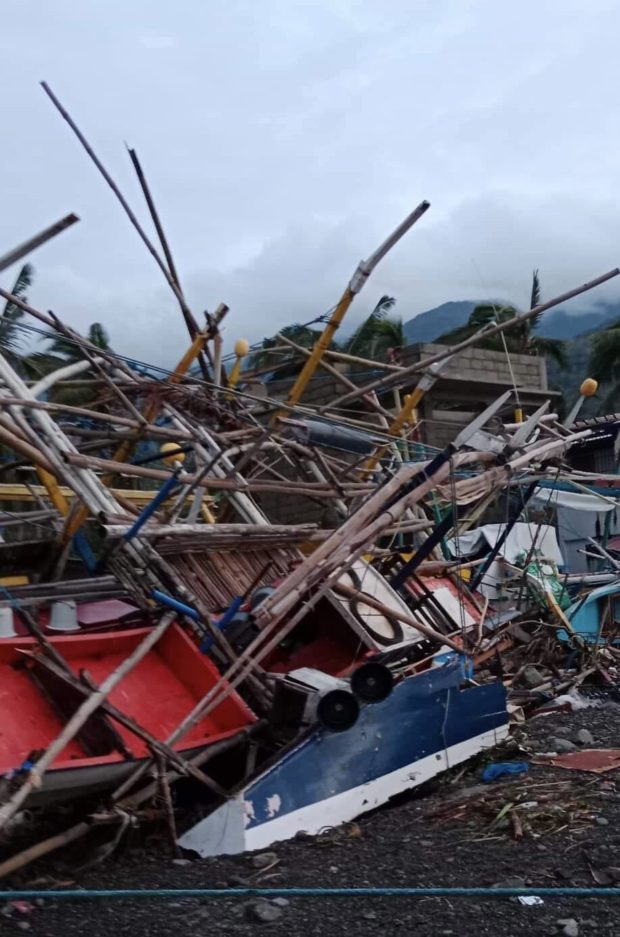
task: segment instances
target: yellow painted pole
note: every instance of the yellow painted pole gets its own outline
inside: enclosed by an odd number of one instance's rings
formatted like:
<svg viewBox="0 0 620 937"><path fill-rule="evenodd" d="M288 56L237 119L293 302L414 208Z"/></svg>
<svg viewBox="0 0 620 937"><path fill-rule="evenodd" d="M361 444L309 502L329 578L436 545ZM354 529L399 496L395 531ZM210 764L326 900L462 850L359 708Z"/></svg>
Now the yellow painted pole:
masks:
<svg viewBox="0 0 620 937"><path fill-rule="evenodd" d="M69 514L69 504L60 489L56 477L43 468L37 468L36 472L39 479L46 489L54 507L64 518Z"/></svg>
<svg viewBox="0 0 620 937"><path fill-rule="evenodd" d="M324 352L329 348L335 333L339 327L354 298L361 290L370 275L379 262L427 210L430 206L429 201L422 201L367 260L360 262L351 280L345 289L334 311L293 386L286 401L286 407L276 415L281 416L288 414L288 408L294 407L300 400L322 359Z"/></svg>
<svg viewBox="0 0 620 937"><path fill-rule="evenodd" d="M234 391L239 381L243 358L247 356L250 350L250 343L245 339L238 339L235 344L234 348L236 359L228 379L228 388ZM225 396L227 400L232 400L234 396L231 392Z"/></svg>
<svg viewBox="0 0 620 937"><path fill-rule="evenodd" d="M401 410L388 429L388 434L395 437L398 435L406 423L413 417L413 422L416 424L415 411L424 394L425 389L420 387L416 387L413 392L406 396ZM362 470L364 474L371 472L383 457L388 448L386 445L377 450L366 462Z"/></svg>
<svg viewBox="0 0 620 937"><path fill-rule="evenodd" d="M307 359L290 392L286 402L289 407L294 407L300 400L315 372L325 352L330 346L333 338L354 298L355 293L349 284L344 292L323 332L314 346L311 355ZM282 410L279 415L286 415L289 410Z"/></svg>

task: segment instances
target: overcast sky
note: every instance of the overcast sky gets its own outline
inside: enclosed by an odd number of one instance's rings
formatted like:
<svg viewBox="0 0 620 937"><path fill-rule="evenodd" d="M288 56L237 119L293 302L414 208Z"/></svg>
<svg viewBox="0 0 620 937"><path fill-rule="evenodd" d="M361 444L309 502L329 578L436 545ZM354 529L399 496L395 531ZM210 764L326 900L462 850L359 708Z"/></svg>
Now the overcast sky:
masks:
<svg viewBox="0 0 620 937"><path fill-rule="evenodd" d="M93 320L105 323L117 350L169 365L188 344L183 322L164 280L101 177L37 83L45 78L70 112L143 220L149 223L123 141L136 148L156 198L187 295L197 317L223 300L231 306L225 333L228 348L241 335L254 341L291 322L305 321L333 306L355 267L424 197L432 203L429 212L378 268L349 314L352 328L384 292L395 296L403 320L447 300L496 296L526 303L532 267L540 267L544 297L549 297L614 267L620 259L619 0L369 0L3 0L0 17L0 119L3 130L0 254L72 210L82 221L31 256L38 275L30 299L83 331ZM595 294L598 299L620 296L620 278ZM9 287L16 270L1 274L0 283Z"/></svg>

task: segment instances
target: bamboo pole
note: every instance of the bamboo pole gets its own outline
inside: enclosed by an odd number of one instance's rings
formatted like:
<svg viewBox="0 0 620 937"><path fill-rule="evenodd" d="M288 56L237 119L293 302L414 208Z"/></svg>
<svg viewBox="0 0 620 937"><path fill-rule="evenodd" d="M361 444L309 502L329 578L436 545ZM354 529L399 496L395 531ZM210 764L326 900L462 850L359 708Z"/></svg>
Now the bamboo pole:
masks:
<svg viewBox="0 0 620 937"><path fill-rule="evenodd" d="M380 261L424 214L430 206L429 202L423 200L367 260L361 261L344 291L331 317L289 393L286 402L286 407L294 407L301 398L319 363L326 349L328 349L335 334L356 295L360 292L369 276Z"/></svg>
<svg viewBox="0 0 620 937"><path fill-rule="evenodd" d="M322 358L319 363L320 367L343 384L350 390L357 390L357 385L348 377L340 372ZM307 357L311 355L311 350L307 349L283 335L279 334L278 338L280 339L299 353ZM388 419L392 419L389 411L382 407L378 401L370 395L365 401L374 410Z"/></svg>
<svg viewBox="0 0 620 937"><path fill-rule="evenodd" d="M76 453L67 452L64 457L69 465L128 476L141 477L164 481L169 478L170 473L162 470L108 460ZM234 492L264 492L269 491L284 493L282 484L278 482L260 481L239 481L229 478L210 477L202 479L199 475L183 473L180 477L181 483L189 485L193 484L206 489L217 489ZM300 483L292 481L286 484L289 493L320 495L324 497L341 497L338 493L333 491L329 486L319 483L308 482ZM362 483L347 483L347 491L357 495L373 491L375 486Z"/></svg>
<svg viewBox="0 0 620 937"><path fill-rule="evenodd" d="M118 187L76 124L45 81L41 81L41 86L56 108L67 123L117 198L134 228L165 277L181 308L191 339L198 330L198 327L180 289L170 273Z"/></svg>
<svg viewBox="0 0 620 937"><path fill-rule="evenodd" d="M109 424L116 424L136 430L143 430L154 436L159 436L164 439L176 440L180 439L189 441L194 438L192 434L184 431L170 429L149 423L145 424L119 414L109 413L92 409L59 403L34 400L23 400L17 397L2 395L0 403L4 405L13 405L29 409L40 409L51 413L55 412L66 413L83 416Z"/></svg>
<svg viewBox="0 0 620 937"><path fill-rule="evenodd" d="M11 251L0 257L0 273L26 256L31 252L74 224L80 220L75 214L71 213L33 237L19 245Z"/></svg>
<svg viewBox="0 0 620 937"><path fill-rule="evenodd" d="M49 473L53 471L50 463L42 452L23 439L16 433L6 428L4 421L0 420L0 442L1 442L30 460L35 465L43 469Z"/></svg>
<svg viewBox="0 0 620 937"><path fill-rule="evenodd" d="M82 703L57 737L48 747L44 754L37 760L31 769L27 779L14 794L9 801L0 807L0 831L25 802L33 788L41 786L43 778L47 770L90 717L123 679L146 655L160 639L175 619L175 613L166 613L157 625L115 671L104 680L98 690L94 692Z"/></svg>
<svg viewBox="0 0 620 937"><path fill-rule="evenodd" d="M505 331L530 319L555 306L592 289L606 282L620 274L620 268L615 268L580 286L566 292L524 313L519 314L510 319L492 326L484 331L480 331L470 338L451 346L447 346L445 350L404 368L401 372L360 386L356 391L342 396L328 405L330 409L343 406L372 390L378 389L382 391L395 386L402 386L405 380L413 374L425 370L431 365L447 356L456 355L483 339Z"/></svg>
<svg viewBox="0 0 620 937"><path fill-rule="evenodd" d="M401 372L404 368L402 365L397 365L364 358L339 351L330 348L325 351L325 355L333 360L363 366L373 370L382 370L393 373Z"/></svg>
<svg viewBox="0 0 620 937"><path fill-rule="evenodd" d="M182 294L183 292L178 274L174 263L173 256L151 193L141 165L135 150L128 147L128 152L133 165L162 248L170 276ZM195 338L198 331L197 324L190 313L189 317L182 306L181 308L191 339ZM204 380L209 381L209 371L201 348L198 360Z"/></svg>

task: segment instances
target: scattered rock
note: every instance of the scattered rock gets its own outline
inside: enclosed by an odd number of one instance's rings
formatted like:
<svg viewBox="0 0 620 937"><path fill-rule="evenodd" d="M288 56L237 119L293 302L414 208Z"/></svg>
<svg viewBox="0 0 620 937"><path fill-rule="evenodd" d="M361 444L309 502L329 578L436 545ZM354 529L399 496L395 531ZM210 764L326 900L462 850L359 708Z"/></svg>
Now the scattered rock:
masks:
<svg viewBox="0 0 620 937"><path fill-rule="evenodd" d="M377 919L377 915L374 911L370 911L368 912L364 912L362 916L363 916L364 919L369 921L373 921Z"/></svg>
<svg viewBox="0 0 620 937"><path fill-rule="evenodd" d="M248 887L252 884L250 880L239 875L234 874L229 877L227 884L228 887Z"/></svg>
<svg viewBox="0 0 620 937"><path fill-rule="evenodd" d="M493 888L523 888L526 886L526 882L525 878L513 876L506 879L502 881L496 883L491 886Z"/></svg>
<svg viewBox="0 0 620 937"><path fill-rule="evenodd" d="M272 923L279 919L283 913L280 907L266 900L260 900L247 906L247 916L252 920L262 923Z"/></svg>
<svg viewBox="0 0 620 937"><path fill-rule="evenodd" d="M276 897L272 899L271 903L275 905L280 908L289 906L290 900L286 898L282 897Z"/></svg>
<svg viewBox="0 0 620 937"><path fill-rule="evenodd" d="M546 678L542 675L538 669L531 665L526 667L521 675L521 680L527 687L534 688L546 682Z"/></svg>
<svg viewBox="0 0 620 937"><path fill-rule="evenodd" d="M252 866L257 869L264 869L276 862L278 858L275 853L268 852L266 853L258 854L251 857L250 861Z"/></svg>
<svg viewBox="0 0 620 937"><path fill-rule="evenodd" d="M23 931L27 931L31 929L31 924L27 921L21 920L17 922L17 928Z"/></svg>
<svg viewBox="0 0 620 937"><path fill-rule="evenodd" d="M175 858L172 860L172 864L179 867L185 867L189 866L193 864L190 859L182 858Z"/></svg>
<svg viewBox="0 0 620 937"><path fill-rule="evenodd" d="M596 817L596 818L595 822L600 826L605 826L609 825L609 821L604 817Z"/></svg>
<svg viewBox="0 0 620 937"><path fill-rule="evenodd" d="M431 848L435 845L433 841L431 840L419 840L418 843L419 846L427 848Z"/></svg>
<svg viewBox="0 0 620 937"><path fill-rule="evenodd" d="M593 745L595 741L593 735L589 730L585 728L580 728L577 733L575 737L576 741L579 745Z"/></svg>
<svg viewBox="0 0 620 937"><path fill-rule="evenodd" d="M561 933L566 937L578 937L579 931L578 922L574 919L560 919L556 922L561 929Z"/></svg>
<svg viewBox="0 0 620 937"><path fill-rule="evenodd" d="M577 750L577 746L567 739L556 737L551 739L549 743L551 750L560 754L565 753L572 752Z"/></svg>

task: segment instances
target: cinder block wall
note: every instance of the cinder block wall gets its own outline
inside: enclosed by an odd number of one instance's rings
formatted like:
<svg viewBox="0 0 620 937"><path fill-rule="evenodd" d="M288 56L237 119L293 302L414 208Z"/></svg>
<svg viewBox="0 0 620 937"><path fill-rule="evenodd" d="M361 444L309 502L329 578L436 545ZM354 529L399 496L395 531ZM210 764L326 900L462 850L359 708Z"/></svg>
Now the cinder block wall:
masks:
<svg viewBox="0 0 620 937"><path fill-rule="evenodd" d="M504 352L486 350L473 347L462 352L446 366L442 373L443 377L475 381L485 381L512 384L512 378L509 365ZM546 363L544 357L511 354L510 358L516 382L519 386L547 390L547 380ZM446 350L447 346L429 343L408 346L403 352L403 364L408 365Z"/></svg>

